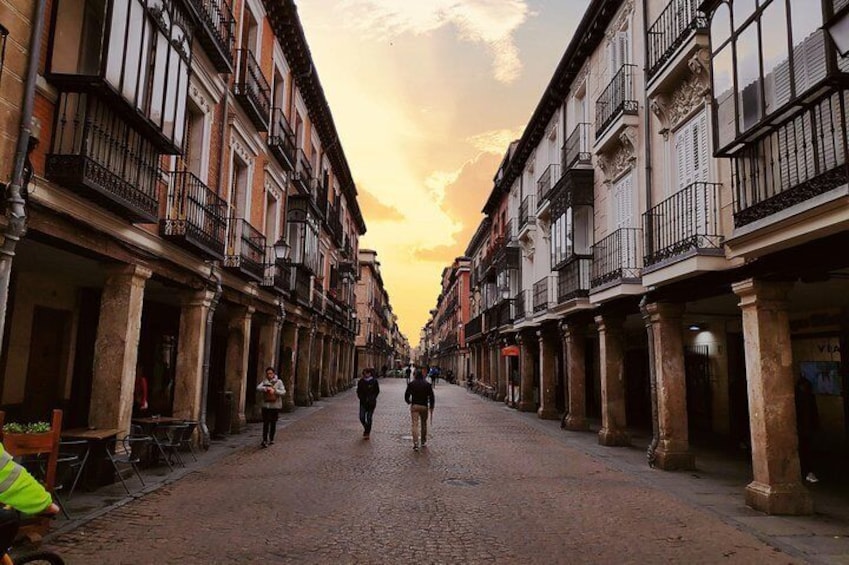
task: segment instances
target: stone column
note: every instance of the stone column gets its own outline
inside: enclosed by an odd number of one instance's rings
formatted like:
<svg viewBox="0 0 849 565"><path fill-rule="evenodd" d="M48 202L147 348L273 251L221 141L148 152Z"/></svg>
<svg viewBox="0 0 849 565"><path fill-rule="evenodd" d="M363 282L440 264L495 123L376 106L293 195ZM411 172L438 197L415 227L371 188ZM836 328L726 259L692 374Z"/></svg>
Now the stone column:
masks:
<svg viewBox="0 0 849 565"><path fill-rule="evenodd" d="M330 357L329 368L327 372L328 396L332 396L336 394L340 362L339 364L340 356L339 341L337 337L333 336L330 340Z"/></svg>
<svg viewBox="0 0 849 565"><path fill-rule="evenodd" d="M322 376L324 368L323 364L324 358L324 349L325 335L320 332L316 332L313 341L311 357L311 380L310 393L313 401L319 400L321 396Z"/></svg>
<svg viewBox="0 0 849 565"><path fill-rule="evenodd" d="M117 428L122 436L129 432L130 428L144 293L146 281L152 274L151 270L137 265L122 265L107 269L107 276L102 293L95 348L90 406L89 425L101 428Z"/></svg>
<svg viewBox="0 0 849 565"><path fill-rule="evenodd" d="M500 347L496 349L496 364L498 377L496 391L496 401L503 402L507 394L507 381L508 375L507 370L507 366L505 362L506 358L501 355ZM506 340L501 342L501 347L506 346Z"/></svg>
<svg viewBox="0 0 849 565"><path fill-rule="evenodd" d="M198 420L200 415L207 316L216 292L209 290L202 290L184 295L181 308L177 353L175 369L175 383L173 407L173 416L189 420Z"/></svg>
<svg viewBox="0 0 849 565"><path fill-rule="evenodd" d="M534 399L534 372L532 342L535 338L532 333L520 333L517 338L520 348L520 376L521 380L520 389L520 398L518 409L523 412L532 412L536 410L536 403Z"/></svg>
<svg viewBox="0 0 849 565"><path fill-rule="evenodd" d="M787 297L791 284L748 279L732 285L732 289L740 299L739 305L742 311L752 447L753 481L746 487L746 503L753 508L771 514L801 515L813 513L813 504L810 494L801 483L801 473L798 455L794 383Z"/></svg>
<svg viewBox="0 0 849 565"><path fill-rule="evenodd" d="M247 393L259 397L259 393L252 392L265 377L265 371L268 366L272 367L279 373L280 369L277 363L277 355L276 348L278 341L279 326L275 318L264 318L260 320L258 329L259 335L257 353L257 367L256 374L248 375L247 384L248 389ZM259 398L254 403L251 411L250 418L253 422L261 420L261 401Z"/></svg>
<svg viewBox="0 0 849 565"><path fill-rule="evenodd" d="M322 397L329 397L331 394L331 384L333 368L333 361L332 352L333 340L330 335L325 335L323 341L323 353L320 377L320 393Z"/></svg>
<svg viewBox="0 0 849 565"><path fill-rule="evenodd" d="M295 382L295 363L297 352L299 328L296 324L289 323L285 323L283 328L280 358L280 376L283 381L286 392L283 398L283 412L290 412L294 410Z"/></svg>
<svg viewBox="0 0 849 565"><path fill-rule="evenodd" d="M245 429L246 423L245 407L246 389L249 383L247 376L251 329L251 321L254 311L253 307L238 306L233 309L233 313L228 323L228 333L225 366L225 387L233 394L233 410L231 424L231 433L240 433Z"/></svg>
<svg viewBox="0 0 849 565"><path fill-rule="evenodd" d="M650 303L645 306L645 315L650 326L649 339L653 340L654 359L649 361L654 362L656 381L659 442L655 452L657 458L655 463L659 468L667 470L695 469L694 455L689 451L684 351L682 333L683 304L659 303Z"/></svg>
<svg viewBox="0 0 849 565"><path fill-rule="evenodd" d="M584 327L576 324L563 324L562 331L567 383L567 405L568 415L565 422L566 429L577 431L586 431L589 427L586 418L586 379L585 342Z"/></svg>
<svg viewBox="0 0 849 565"><path fill-rule="evenodd" d="M546 330L538 330L536 333L539 345L540 375L540 406L537 413L539 418L553 420L559 419L559 414L556 407L556 373L555 360L556 356L553 336L552 338Z"/></svg>
<svg viewBox="0 0 849 565"><path fill-rule="evenodd" d="M298 339L297 352L296 377L294 387L294 403L298 406L308 406L311 404L310 395L310 374L311 346L313 330L308 327L299 327L297 333Z"/></svg>
<svg viewBox="0 0 849 565"><path fill-rule="evenodd" d="M599 333L602 409L602 427L599 433L599 444L607 446L624 446L630 444L630 439L625 428L626 422L624 368L623 319L607 315L602 315L595 318Z"/></svg>

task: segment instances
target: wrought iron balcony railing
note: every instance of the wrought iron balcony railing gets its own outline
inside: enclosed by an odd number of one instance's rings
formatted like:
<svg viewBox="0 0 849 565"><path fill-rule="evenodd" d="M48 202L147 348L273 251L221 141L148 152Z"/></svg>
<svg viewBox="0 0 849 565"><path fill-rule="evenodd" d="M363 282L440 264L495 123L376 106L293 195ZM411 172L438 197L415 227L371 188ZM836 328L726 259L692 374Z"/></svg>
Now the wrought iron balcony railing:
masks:
<svg viewBox="0 0 849 565"><path fill-rule="evenodd" d="M530 317L533 303L532 290L524 290L526 291L521 291L514 297L515 309L515 317L514 322L520 321Z"/></svg>
<svg viewBox="0 0 849 565"><path fill-rule="evenodd" d="M185 171L173 171L171 175L171 185L168 195L165 216L160 222L160 232L162 236L194 251L198 251L211 258L220 260L224 257L227 222L227 203L192 173Z"/></svg>
<svg viewBox="0 0 849 565"><path fill-rule="evenodd" d="M303 305L309 306L311 303L311 273L307 268L301 265L293 264L291 267L291 282L289 287L295 300Z"/></svg>
<svg viewBox="0 0 849 565"><path fill-rule="evenodd" d="M328 230L336 243L341 244L343 228L340 218L340 212L339 207L331 205L328 210L327 219L327 224Z"/></svg>
<svg viewBox="0 0 849 565"><path fill-rule="evenodd" d="M213 65L218 72L228 74L233 72L234 20L230 5L226 0L189 0L188 4L198 25L195 36L209 57Z"/></svg>
<svg viewBox="0 0 849 565"><path fill-rule="evenodd" d="M265 274L265 257L266 237L243 218L231 217L228 222L228 233L227 246L224 264L225 267L236 269L248 276L258 281L262 281Z"/></svg>
<svg viewBox="0 0 849 565"><path fill-rule="evenodd" d="M596 102L596 139L598 140L602 135L613 123L616 119L625 114L636 114L638 110L638 102L636 98L634 84L634 75L636 77L638 66L625 63L614 76Z"/></svg>
<svg viewBox="0 0 849 565"><path fill-rule="evenodd" d="M845 98L849 91L841 90L828 94L799 112L758 140L747 144L734 158L735 176L735 226L739 227L769 216L847 183L847 173L844 141L849 134Z"/></svg>
<svg viewBox="0 0 849 565"><path fill-rule="evenodd" d="M493 305L483 312L483 325L484 331L490 331L495 329L499 327L498 320L499 320L498 313L498 305Z"/></svg>
<svg viewBox="0 0 849 565"><path fill-rule="evenodd" d="M541 175L537 182L537 206L538 208L542 207L549 197L553 188L559 179L560 177L560 164L550 164Z"/></svg>
<svg viewBox="0 0 849 565"><path fill-rule="evenodd" d="M287 261L277 260L273 246L267 246L265 254L265 269L262 286L274 288L282 293L290 290L292 280L291 265Z"/></svg>
<svg viewBox="0 0 849 565"><path fill-rule="evenodd" d="M562 165L564 173L573 167L581 165L587 166L591 164L590 140L591 130L591 123L578 123L566 140L562 149Z"/></svg>
<svg viewBox="0 0 849 565"><path fill-rule="evenodd" d="M557 301L561 304L574 299L588 296L590 287L592 259L584 257L578 257L569 262L558 273Z"/></svg>
<svg viewBox="0 0 849 565"><path fill-rule="evenodd" d="M298 148L296 151L296 159L294 180L299 189L302 194L312 194L313 172L313 167L302 148Z"/></svg>
<svg viewBox="0 0 849 565"><path fill-rule="evenodd" d="M547 276L533 284L533 310L534 314L538 314L551 308L558 302L555 298L555 292L557 288L556 276Z"/></svg>
<svg viewBox="0 0 849 565"><path fill-rule="evenodd" d="M131 221L156 224L159 220L160 173L160 154L153 144L133 129L130 125L94 94L62 92L57 105L57 117L51 150L46 157L45 172L47 178L68 188Z"/></svg>
<svg viewBox="0 0 849 565"><path fill-rule="evenodd" d="M521 201L519 212L519 229L520 231L529 224L532 217L536 210L535 201L535 197L532 195L528 195Z"/></svg>
<svg viewBox="0 0 849 565"><path fill-rule="evenodd" d="M719 223L719 200L721 184L697 182L682 189L643 214L644 232L646 234L645 267L691 251L722 249L723 239Z"/></svg>
<svg viewBox="0 0 849 565"><path fill-rule="evenodd" d="M516 317L516 304L515 299L507 299L498 304L498 323L499 327L512 324Z"/></svg>
<svg viewBox="0 0 849 565"><path fill-rule="evenodd" d="M295 136L282 108L272 108L271 126L267 141L267 143L272 153L284 169L285 171L289 172L295 169L297 156L295 145Z"/></svg>
<svg viewBox="0 0 849 565"><path fill-rule="evenodd" d="M641 229L631 228L619 228L593 246L593 257L591 279L591 287L595 288L602 285L618 281L622 283L637 282L640 277L642 256L639 251L642 238Z"/></svg>
<svg viewBox="0 0 849 565"><path fill-rule="evenodd" d="M320 285L316 283L313 287L312 298L312 308L318 312L325 312L325 295L323 289Z"/></svg>
<svg viewBox="0 0 849 565"><path fill-rule="evenodd" d="M482 328L482 317L479 315L469 320L465 327L465 337L467 341L481 334Z"/></svg>
<svg viewBox="0 0 849 565"><path fill-rule="evenodd" d="M271 106L269 85L259 65L250 49L241 49L237 52L237 73L234 85L234 94L241 103L253 125L260 131L268 132Z"/></svg>
<svg viewBox="0 0 849 565"><path fill-rule="evenodd" d="M503 245L506 247L518 247L518 222L517 218L511 218L505 223L503 235Z"/></svg>
<svg viewBox="0 0 849 565"><path fill-rule="evenodd" d="M647 53L648 63L647 78L652 79L676 53L695 30L707 30L708 26L707 16L697 9L701 0L671 0L660 15L648 30L648 38Z"/></svg>

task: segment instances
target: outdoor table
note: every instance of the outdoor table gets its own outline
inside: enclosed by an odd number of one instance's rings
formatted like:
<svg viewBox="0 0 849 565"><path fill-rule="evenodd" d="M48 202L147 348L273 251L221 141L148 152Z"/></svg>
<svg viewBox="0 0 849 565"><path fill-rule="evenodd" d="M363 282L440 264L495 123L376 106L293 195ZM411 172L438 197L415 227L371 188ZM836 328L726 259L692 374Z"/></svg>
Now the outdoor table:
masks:
<svg viewBox="0 0 849 565"><path fill-rule="evenodd" d="M132 419L132 423L142 427L144 434L153 437L154 431L158 425L166 425L182 423L184 419L167 416L149 416L147 417L138 417ZM146 448L142 453L142 467L148 467L155 465L159 456L157 445L154 439L154 443Z"/></svg>
<svg viewBox="0 0 849 565"><path fill-rule="evenodd" d="M61 436L67 439L83 439L88 441L90 446L89 460L82 473L80 482L85 490L91 490L97 487L112 484L114 477L114 470L108 460L107 451L114 450L115 441L120 430L112 428L75 428L62 431Z"/></svg>

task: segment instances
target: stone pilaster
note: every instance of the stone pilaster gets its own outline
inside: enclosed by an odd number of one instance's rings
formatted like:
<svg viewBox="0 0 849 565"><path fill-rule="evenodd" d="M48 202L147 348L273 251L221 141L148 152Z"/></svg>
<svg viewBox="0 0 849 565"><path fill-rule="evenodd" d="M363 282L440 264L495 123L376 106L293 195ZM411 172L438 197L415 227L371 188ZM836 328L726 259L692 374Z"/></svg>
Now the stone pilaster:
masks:
<svg viewBox="0 0 849 565"><path fill-rule="evenodd" d="M563 342L567 384L566 397L568 414L565 423L566 429L577 431L586 431L589 427L586 418L586 359L584 327L576 324L565 324L562 328Z"/></svg>
<svg viewBox="0 0 849 565"><path fill-rule="evenodd" d="M520 376L521 380L520 389L520 397L518 409L523 412L533 412L537 409L534 397L534 353L532 343L536 338L532 333L521 333L517 336L520 348Z"/></svg>
<svg viewBox="0 0 849 565"><path fill-rule="evenodd" d="M175 383L173 407L173 416L190 420L198 420L200 414L207 317L215 295L215 291L203 290L184 295L181 308L177 353L175 371Z"/></svg>
<svg viewBox="0 0 849 565"><path fill-rule="evenodd" d="M295 380L294 389L294 403L298 406L308 406L311 404L310 393L310 371L311 353L312 335L315 331L307 327L299 327L297 333L298 339Z"/></svg>
<svg viewBox="0 0 849 565"><path fill-rule="evenodd" d="M250 414L245 416L254 421L259 421L261 417L261 401L260 394L253 392L261 381L265 378L265 371L268 366L272 367L279 373L276 348L278 341L279 326L275 318L264 317L257 319L259 337L257 343L257 369L255 374L247 376L247 394L255 395L256 399L252 407Z"/></svg>
<svg viewBox="0 0 849 565"><path fill-rule="evenodd" d="M135 265L122 265L108 269L102 294L94 355L91 400L90 404L94 409L90 411L89 425L102 428L117 428L122 435L129 432L132 413L132 408L145 284L152 273L149 269Z"/></svg>
<svg viewBox="0 0 849 565"><path fill-rule="evenodd" d="M733 290L740 299L739 305L742 311L752 447L753 480L746 488L746 503L753 508L771 514L803 515L813 513L813 503L809 492L801 483L801 473L798 454L794 384L787 295L791 288L790 284L749 279L733 284Z"/></svg>
<svg viewBox="0 0 849 565"><path fill-rule="evenodd" d="M507 358L502 356L501 353L500 348L497 348L496 355L496 363L498 378L496 392L496 401L503 402L507 394L507 366L505 361ZM502 346L506 345L506 341L501 341Z"/></svg>
<svg viewBox="0 0 849 565"><path fill-rule="evenodd" d="M659 303L650 303L645 306L645 317L650 326L649 339L653 339L654 363L656 381L659 443L655 451L657 467L667 470L694 469L695 465L694 455L689 450L684 352L682 333L683 304Z"/></svg>
<svg viewBox="0 0 849 565"><path fill-rule="evenodd" d="M601 381L602 413L602 427L599 433L599 444L607 446L624 446L630 444L630 439L625 427L626 423L624 368L624 340L623 329L624 319L612 316L604 315L595 318L599 334Z"/></svg>
<svg viewBox="0 0 849 565"><path fill-rule="evenodd" d="M237 306L232 309L233 313L228 321L228 333L225 366L225 388L233 393L233 411L231 423L231 433L240 433L245 429L246 423L245 407L246 391L248 384L248 360L250 344L251 322L254 311L252 307Z"/></svg>
<svg viewBox="0 0 849 565"><path fill-rule="evenodd" d="M555 359L556 357L554 339L546 330L540 330L536 332L539 345L540 375L540 406L537 413L539 418L554 420L559 419L559 414L556 407L556 376Z"/></svg>
<svg viewBox="0 0 849 565"><path fill-rule="evenodd" d="M320 379L320 393L322 397L329 397L331 394L331 384L333 368L333 359L332 354L333 340L330 335L325 335L323 341L323 352Z"/></svg>
<svg viewBox="0 0 849 565"><path fill-rule="evenodd" d="M314 337L313 341L311 357L311 373L310 377L311 381L310 392L313 401L318 400L321 396L322 376L324 368L323 364L324 360L324 350L325 336L322 332L317 332Z"/></svg>
<svg viewBox="0 0 849 565"><path fill-rule="evenodd" d="M290 412L294 410L295 380L295 363L297 351L299 327L295 324L289 323L285 323L282 330L280 361L280 376L286 389L286 393L283 398L283 412Z"/></svg>

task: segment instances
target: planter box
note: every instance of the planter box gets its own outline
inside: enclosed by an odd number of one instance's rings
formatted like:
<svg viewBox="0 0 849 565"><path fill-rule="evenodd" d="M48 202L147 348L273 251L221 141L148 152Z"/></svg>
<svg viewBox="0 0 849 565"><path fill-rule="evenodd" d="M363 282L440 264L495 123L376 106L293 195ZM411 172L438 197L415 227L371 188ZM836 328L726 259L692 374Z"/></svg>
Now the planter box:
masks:
<svg viewBox="0 0 849 565"><path fill-rule="evenodd" d="M54 437L53 431L39 433L3 433L3 442L5 449L14 455L21 452L49 452L53 451Z"/></svg>

